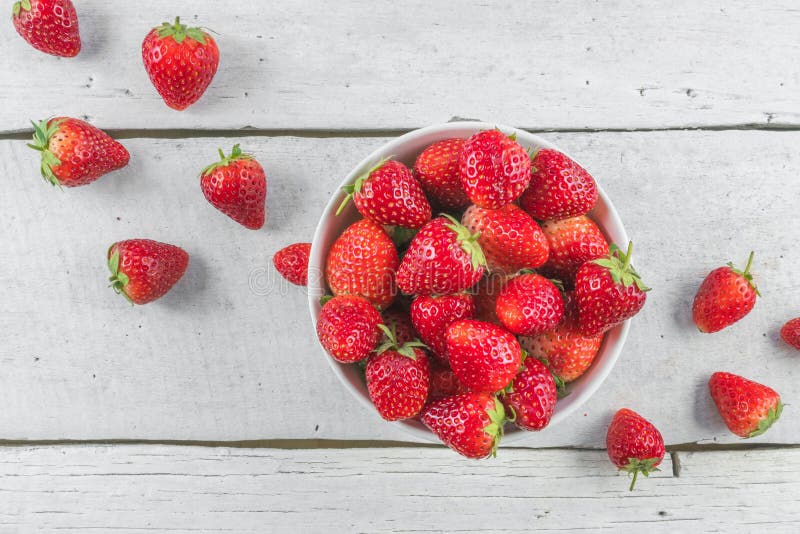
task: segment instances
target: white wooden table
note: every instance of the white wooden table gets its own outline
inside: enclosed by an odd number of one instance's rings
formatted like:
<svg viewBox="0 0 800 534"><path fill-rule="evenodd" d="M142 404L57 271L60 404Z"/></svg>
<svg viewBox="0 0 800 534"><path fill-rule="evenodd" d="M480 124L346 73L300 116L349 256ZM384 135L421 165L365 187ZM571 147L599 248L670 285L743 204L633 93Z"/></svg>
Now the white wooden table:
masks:
<svg viewBox="0 0 800 534"><path fill-rule="evenodd" d="M509 531L797 532L800 521L800 427L797 422L800 356L779 343L777 332L784 320L800 314L797 241L800 156L800 13L794 0L769 2L680 0L673 2L404 2L288 0L260 7L196 0L117 2L77 0L85 49L77 59L61 60L36 53L18 38L7 18L0 26L0 221L0 328L0 532L64 531L277 532L289 531ZM399 132L458 117L512 124L544 135L580 158L611 195L637 248L637 267L653 290L611 377L578 415L483 463L469 462L438 446L415 444L395 426L368 412L337 383L315 342L302 289L282 283L271 268L271 254L288 243L309 239L324 204L346 172L368 152ZM80 116L120 138L133 155L129 167L88 187L59 192L37 178L37 155L25 146L30 120L55 115ZM215 29L222 54L220 70L203 100L182 114L165 108L140 63L140 41L150 27L175 16ZM132 308L107 288L104 255L108 243L128 237L150 237L182 245L193 258L181 285L156 304ZM268 224L261 232L244 231L205 203L198 186L197 171L236 141L259 157L269 174ZM753 313L734 328L712 336L697 333L690 321L691 298L705 272L729 260L742 261L753 248L762 295ZM727 432L706 394L705 380L716 369L736 372L773 385L788 404L783 420L763 436L745 443ZM601 450L610 415L623 405L635 409L659 425L670 451L661 472L642 482L632 496Z"/></svg>

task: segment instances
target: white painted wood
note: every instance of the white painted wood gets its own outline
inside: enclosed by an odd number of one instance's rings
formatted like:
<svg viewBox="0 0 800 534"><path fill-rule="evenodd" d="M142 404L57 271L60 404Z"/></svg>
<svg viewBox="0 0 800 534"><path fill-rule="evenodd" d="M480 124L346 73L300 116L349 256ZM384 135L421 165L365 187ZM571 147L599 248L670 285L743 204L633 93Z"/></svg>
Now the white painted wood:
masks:
<svg viewBox="0 0 800 534"><path fill-rule="evenodd" d="M0 318L4 339L0 354L0 439L119 439L238 440L261 439L407 439L407 435L363 408L336 381L323 358L308 319L303 289L281 285L271 267L271 254L288 243L309 238L325 202L346 172L384 139L265 137L236 139L263 162L269 182L267 227L258 233L242 229L207 204L198 187L197 171L214 158L217 146L229 147L235 139L124 139L133 156L129 167L84 188L61 191L48 187L37 175L36 154L19 141L0 141L0 174L6 178L0 205L3 220ZM800 132L680 132L561 134L548 136L579 159L592 171L614 201L636 245L636 266L652 289L643 313L635 320L627 346L608 381L578 415L561 426L533 435L524 445L603 447L606 426L614 410L626 405L655 421L669 443L739 441L727 432L705 392L705 380L716 369L737 372L773 385L788 403L783 419L757 442L800 443L794 406L798 404L798 354L779 343L776 332L785 319L799 314L796 237ZM147 236L184 246L193 257L186 278L160 302L133 309L106 287L105 249L113 240ZM764 296L750 316L731 329L710 336L697 333L690 320L691 298L705 273L729 260L743 261L751 248L756 250L755 270Z"/></svg>
<svg viewBox="0 0 800 534"><path fill-rule="evenodd" d="M539 129L649 128L743 124L792 125L800 124L800 45L796 39L799 21L794 0L763 3L735 0L722 3L685 0L670 2L489 2L474 0L454 3L445 1L376 2L372 0L259 2L223 7L217 2L192 0L120 2L84 0L77 3L85 48L77 59L61 60L35 52L17 36L7 18L0 32L0 72L7 73L2 83L0 132L29 129L28 119L57 114L84 116L104 128L194 128L363 129L410 128L447 120L456 115ZM140 44L149 28L175 16L215 29L222 54L221 67L204 100L186 112L172 112L160 100L141 66Z"/></svg>

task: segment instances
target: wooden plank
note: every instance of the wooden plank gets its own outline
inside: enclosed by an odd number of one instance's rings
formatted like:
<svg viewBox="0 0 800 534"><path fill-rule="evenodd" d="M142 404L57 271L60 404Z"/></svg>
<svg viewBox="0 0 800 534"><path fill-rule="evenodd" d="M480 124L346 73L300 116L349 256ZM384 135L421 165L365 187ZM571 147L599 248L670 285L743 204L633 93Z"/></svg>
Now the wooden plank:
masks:
<svg viewBox="0 0 800 534"><path fill-rule="evenodd" d="M215 157L216 146L231 146L233 139L125 139L133 155L130 166L87 187L60 192L39 181L35 156L21 141L0 141L0 172L8 178L0 203L4 224L0 285L4 304L0 309L4 340L0 355L3 407L0 411L0 439L137 439L166 440L351 439L408 440L407 434L366 410L342 388L328 368L311 329L303 290L280 283L271 267L271 255L283 245L310 237L320 211L342 177L383 139L262 137L238 140L262 160L269 177L269 221L264 231L252 232L237 226L207 204L198 187L197 171ZM614 200L636 245L636 265L653 290L644 311L634 322L626 348L609 380L583 409L563 425L532 435L525 445L603 447L605 427L615 409L629 405L657 423L669 443L738 441L723 426L705 391L705 382L712 371L727 370L762 380L781 392L787 405L783 420L758 441L780 443L800 443L800 428L793 423L798 381L797 355L778 341L777 330L784 321L797 313L799 250L793 240L799 222L797 209L800 132L696 132L576 133L548 136L583 161ZM182 245L193 256L186 278L160 302L133 309L106 287L105 249L112 241L132 237L150 237ZM752 314L735 327L714 335L700 335L690 323L691 298L705 272L731 259L742 263L751 248L757 250L755 268L763 295Z"/></svg>
<svg viewBox="0 0 800 534"><path fill-rule="evenodd" d="M228 11L211 1L178 0L166 4L152 0L112 4L99 0L84 0L78 6L84 50L77 59L61 60L32 51L8 26L0 36L0 72L9 73L0 84L3 108L0 132L28 129L29 119L55 115L84 116L102 128L148 128L377 129L412 128L447 120L456 115L539 129L653 128L720 125L797 126L800 122L799 18L793 0L772 1L768 6L742 0L720 3L683 0L668 3L588 2L460 2L458 10L445 1L382 2L347 0L334 3L289 0L278 5L259 3ZM149 28L175 16L215 29L222 52L221 69L203 101L184 113L172 112L160 101L141 65L140 44Z"/></svg>

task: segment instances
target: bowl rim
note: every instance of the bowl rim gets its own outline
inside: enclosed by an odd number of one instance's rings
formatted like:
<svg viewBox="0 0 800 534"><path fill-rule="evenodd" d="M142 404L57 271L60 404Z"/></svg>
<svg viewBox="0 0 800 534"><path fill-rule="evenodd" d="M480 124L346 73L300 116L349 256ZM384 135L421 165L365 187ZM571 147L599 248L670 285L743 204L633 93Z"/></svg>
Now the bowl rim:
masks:
<svg viewBox="0 0 800 534"><path fill-rule="evenodd" d="M536 135L521 129L500 124L477 121L459 121L431 125L410 131L381 145L360 161L348 174L331 197L319 218L314 234L309 258L308 295L309 310L315 332L320 308L319 300L327 291L325 280L325 263L327 252L319 244L326 230L326 223L335 213L344 196L341 187L351 183L383 157L393 154L397 148L429 134L441 134L455 131L472 130L474 134L479 131L498 128L506 134L517 134L517 141L524 146L534 145L559 151L567 155L576 162L580 162L554 144ZM594 395L609 375L621 353L628 335L631 321L627 321L606 333L599 352L606 351L601 361L595 361L590 368L594 380L584 382L578 394L573 393L560 401L547 428L560 423L577 410ZM618 240L627 244L629 238L616 208L599 183L597 183L599 199L606 211L603 223L593 218L600 227L613 227ZM345 374L345 366L331 358L318 342L323 356L339 380L350 393L380 421L385 422L377 413L367 395L355 388ZM439 442L435 435L416 420L394 422L396 427L425 442ZM537 433L508 427L500 446L535 438ZM604 233L608 239L608 230Z"/></svg>

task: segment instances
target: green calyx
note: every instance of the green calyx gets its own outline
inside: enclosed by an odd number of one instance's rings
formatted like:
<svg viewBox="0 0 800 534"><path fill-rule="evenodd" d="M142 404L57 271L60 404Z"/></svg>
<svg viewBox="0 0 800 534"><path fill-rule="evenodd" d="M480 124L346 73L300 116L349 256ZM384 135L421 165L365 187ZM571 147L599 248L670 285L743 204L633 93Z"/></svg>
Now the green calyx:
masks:
<svg viewBox="0 0 800 534"><path fill-rule="evenodd" d="M731 261L727 264L731 269L734 273L744 277L748 284L753 288L757 295L757 296L762 297L756 285L750 272L754 256L754 251L751 251L746 264L744 271L738 270Z"/></svg>
<svg viewBox="0 0 800 534"><path fill-rule="evenodd" d="M45 119L37 123L31 121L34 131L31 143L27 143L27 146L41 153L40 171L44 180L55 186L61 186L60 182L53 172L53 167L61 164L60 160L49 148L49 142L51 138L58 130L63 120L53 121L48 125L49 120Z"/></svg>
<svg viewBox="0 0 800 534"><path fill-rule="evenodd" d="M660 470L655 465L660 462L660 458L650 458L646 459L628 458L629 463L620 469L621 470L626 472L633 478L629 487L629 491L633 491L639 472L647 478L651 472L655 472Z"/></svg>
<svg viewBox="0 0 800 534"><path fill-rule="evenodd" d="M627 288L633 284L641 291L645 292L651 290L643 282L638 274L630 264L632 253L633 243L629 241L627 252L623 253L614 243L610 247L610 251L608 256L593 261L591 262L607 269L615 284L620 284Z"/></svg>
<svg viewBox="0 0 800 534"><path fill-rule="evenodd" d="M224 152L221 148L218 148L218 152L221 160L211 164L204 168L201 172L203 176L207 175L219 168L225 167L238 160L251 160L255 158L252 155L243 153L238 143L233 146L230 156L226 156Z"/></svg>
<svg viewBox="0 0 800 534"><path fill-rule="evenodd" d="M119 270L120 257L118 250L114 250L108 259L108 266L112 276L109 277L110 285L116 293L122 295L132 304L134 303L124 290L126 285L129 283L129 277L123 272Z"/></svg>
<svg viewBox="0 0 800 534"><path fill-rule="evenodd" d="M198 27L190 28L180 23L180 17L176 17L175 21L172 25L168 22L164 22L161 26L156 28L160 38L172 37L176 43L181 43L188 37L204 45L206 44L206 39L205 34L202 29Z"/></svg>
<svg viewBox="0 0 800 534"><path fill-rule="evenodd" d="M379 324L378 327L386 336L387 340L373 351L380 354L388 350L392 350L400 354L413 360L416 360L417 356L414 350L416 348L428 348L425 344L417 340L407 342L401 346L399 346L396 338L396 330L393 324L391 331L385 324Z"/></svg>
<svg viewBox="0 0 800 534"><path fill-rule="evenodd" d="M549 361L546 357L542 356L538 358L541 363L545 365L553 378L557 389L557 396L559 399L568 396L569 392L566 388L566 384L562 378L553 371L550 367Z"/></svg>
<svg viewBox="0 0 800 534"><path fill-rule="evenodd" d="M480 236L480 233L471 234L467 228L449 214L443 213L441 215L451 222L445 226L456 233L456 238L461 247L470 257L472 268L476 270L487 265L485 256L477 240Z"/></svg>
<svg viewBox="0 0 800 534"><path fill-rule="evenodd" d="M14 3L12 8L13 16L18 16L22 10L29 11L31 10L31 5L30 0L21 0Z"/></svg>
<svg viewBox="0 0 800 534"><path fill-rule="evenodd" d="M384 165L385 162L392 158L391 156L382 159L365 173L359 176L354 183L343 186L342 189L346 194L346 196L337 209L336 213L337 217L344 209L356 193L360 193L364 183L371 175L375 171Z"/></svg>
<svg viewBox="0 0 800 534"><path fill-rule="evenodd" d="M765 432L780 418L783 408L782 402L779 399L775 407L768 410L767 416L760 420L757 429L750 433L747 437L750 438L758 436Z"/></svg>
<svg viewBox="0 0 800 534"><path fill-rule="evenodd" d="M320 306L324 306L327 302L334 298L333 295L328 295L330 294L326 295L323 295L319 300Z"/></svg>
<svg viewBox="0 0 800 534"><path fill-rule="evenodd" d="M504 432L504 426L506 419L505 409L503 403L496 397L494 397L494 409L490 408L485 411L491 422L483 428L484 432L493 438L491 456L496 458L496 451Z"/></svg>

